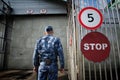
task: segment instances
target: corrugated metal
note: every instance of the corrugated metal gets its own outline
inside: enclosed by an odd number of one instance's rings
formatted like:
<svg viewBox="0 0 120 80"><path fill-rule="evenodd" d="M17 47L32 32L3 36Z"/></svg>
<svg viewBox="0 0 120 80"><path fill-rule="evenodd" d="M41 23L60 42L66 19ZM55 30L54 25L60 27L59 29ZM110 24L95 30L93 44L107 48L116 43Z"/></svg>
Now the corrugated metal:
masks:
<svg viewBox="0 0 120 80"><path fill-rule="evenodd" d="M32 14L42 14L39 12L43 9L47 10L45 11L47 12L43 14L66 14L67 13L66 8L66 3L63 1L58 1L60 2L53 0L7 0L9 1L11 6L13 9L13 13L12 14L18 15L22 15L29 14L27 12L28 10L32 10Z"/></svg>

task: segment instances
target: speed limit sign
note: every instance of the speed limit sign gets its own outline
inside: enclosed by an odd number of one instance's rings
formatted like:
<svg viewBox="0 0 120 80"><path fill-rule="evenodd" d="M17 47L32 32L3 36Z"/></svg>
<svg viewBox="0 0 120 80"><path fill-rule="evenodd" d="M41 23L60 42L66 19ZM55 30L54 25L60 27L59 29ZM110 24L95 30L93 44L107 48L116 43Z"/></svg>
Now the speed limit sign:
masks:
<svg viewBox="0 0 120 80"><path fill-rule="evenodd" d="M97 9L93 7L85 7L87 8L83 8L79 13L78 18L80 24L85 28L89 30L94 30L98 28L102 25L103 19L102 13Z"/></svg>

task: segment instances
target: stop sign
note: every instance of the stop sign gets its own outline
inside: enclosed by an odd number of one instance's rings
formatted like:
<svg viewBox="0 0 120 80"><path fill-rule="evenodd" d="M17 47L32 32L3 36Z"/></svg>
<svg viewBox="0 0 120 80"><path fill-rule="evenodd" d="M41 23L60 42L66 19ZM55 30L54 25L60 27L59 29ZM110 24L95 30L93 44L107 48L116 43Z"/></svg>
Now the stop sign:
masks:
<svg viewBox="0 0 120 80"><path fill-rule="evenodd" d="M95 62L100 62L104 60L109 56L110 50L110 43L106 36L105 37L102 33L96 32L91 32L89 33L82 39L81 44L81 50L84 56L89 60Z"/></svg>

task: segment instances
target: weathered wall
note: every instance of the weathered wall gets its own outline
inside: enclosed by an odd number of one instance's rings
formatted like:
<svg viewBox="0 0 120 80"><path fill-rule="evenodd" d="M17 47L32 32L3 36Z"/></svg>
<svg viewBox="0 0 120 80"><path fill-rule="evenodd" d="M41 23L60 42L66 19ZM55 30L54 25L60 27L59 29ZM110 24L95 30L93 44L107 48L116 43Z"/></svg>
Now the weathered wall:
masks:
<svg viewBox="0 0 120 80"><path fill-rule="evenodd" d="M36 41L39 37L44 35L44 27L49 25L53 26L54 30L54 35L60 37L63 45L65 58L66 58L66 34L67 20L67 16L65 15L47 15L45 16L18 16L14 18L14 20L12 34L11 40L10 53L8 56L8 68L11 69L31 69L33 67L32 64L32 57L34 48Z"/></svg>

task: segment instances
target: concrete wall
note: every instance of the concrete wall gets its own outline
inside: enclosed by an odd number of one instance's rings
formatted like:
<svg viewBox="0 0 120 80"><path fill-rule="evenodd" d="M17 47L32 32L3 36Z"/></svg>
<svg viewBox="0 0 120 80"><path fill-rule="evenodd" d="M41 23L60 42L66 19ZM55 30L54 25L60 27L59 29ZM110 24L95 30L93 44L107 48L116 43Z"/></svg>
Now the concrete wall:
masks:
<svg viewBox="0 0 120 80"><path fill-rule="evenodd" d="M67 16L65 15L48 15L44 16L20 16L14 17L14 20L13 27L11 40L10 53L8 56L8 68L11 69L31 69L33 67L32 64L32 57L35 44L37 39L39 39L39 37L44 35L44 27L49 25L53 26L55 32L55 36L56 36L60 37L63 45L65 58L66 58L66 42L67 44L66 39L66 34L67 20Z"/></svg>

